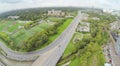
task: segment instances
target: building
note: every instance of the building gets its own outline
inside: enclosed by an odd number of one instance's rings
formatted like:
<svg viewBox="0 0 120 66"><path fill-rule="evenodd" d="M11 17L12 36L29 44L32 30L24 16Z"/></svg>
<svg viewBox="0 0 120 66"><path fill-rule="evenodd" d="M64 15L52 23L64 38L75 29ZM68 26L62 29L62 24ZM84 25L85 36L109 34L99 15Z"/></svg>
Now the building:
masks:
<svg viewBox="0 0 120 66"><path fill-rule="evenodd" d="M90 23L86 22L80 22L77 28L77 31L80 32L90 32Z"/></svg>
<svg viewBox="0 0 120 66"><path fill-rule="evenodd" d="M93 20L100 20L100 18L96 17L92 17Z"/></svg>
<svg viewBox="0 0 120 66"><path fill-rule="evenodd" d="M111 9L103 9L103 13L110 13L110 14L114 11Z"/></svg>
<svg viewBox="0 0 120 66"><path fill-rule="evenodd" d="M120 30L120 21L116 21L110 24L111 30Z"/></svg>
<svg viewBox="0 0 120 66"><path fill-rule="evenodd" d="M119 37L116 42L115 45L115 49L118 56L120 57L120 37Z"/></svg>
<svg viewBox="0 0 120 66"><path fill-rule="evenodd" d="M84 16L82 20L86 21L87 19L88 21L89 15L85 13L82 13L85 17Z"/></svg>
<svg viewBox="0 0 120 66"><path fill-rule="evenodd" d="M104 66L113 66L109 63L105 63Z"/></svg>
<svg viewBox="0 0 120 66"><path fill-rule="evenodd" d="M50 16L54 16L61 17L65 16L65 12L64 12L60 10L56 10L52 9L53 10L48 11L48 15Z"/></svg>
<svg viewBox="0 0 120 66"><path fill-rule="evenodd" d="M114 11L110 14L120 16L120 12L118 11Z"/></svg>
<svg viewBox="0 0 120 66"><path fill-rule="evenodd" d="M20 17L18 16L8 16L9 19L18 19Z"/></svg>

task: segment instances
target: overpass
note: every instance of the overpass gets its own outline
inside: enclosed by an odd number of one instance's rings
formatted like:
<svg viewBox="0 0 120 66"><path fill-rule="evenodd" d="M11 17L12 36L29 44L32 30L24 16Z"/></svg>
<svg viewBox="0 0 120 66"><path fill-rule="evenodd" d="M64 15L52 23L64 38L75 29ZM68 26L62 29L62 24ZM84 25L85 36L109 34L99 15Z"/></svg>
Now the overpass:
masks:
<svg viewBox="0 0 120 66"><path fill-rule="evenodd" d="M40 59L44 59L44 61L48 61L46 60L50 61L51 60L53 61L49 62L46 64L54 63L49 66L54 66L55 64L59 59L62 55L66 47L73 35L75 31L78 24L82 18L84 16L80 13L78 13L78 14L74 19L71 24L67 27L59 37L49 45L46 47L40 50L29 52L23 52L25 53L21 52L14 51L8 48L5 44L1 43L0 42L0 46L5 53L6 53L6 57L7 57L14 60L23 61L29 61L36 60L37 61L40 57ZM42 60L41 63L41 64L45 64ZM52 60L52 58L54 58L55 56L55 59ZM33 65L34 66L34 64L37 62L33 63ZM41 65L44 66L48 66L46 65ZM38 66L40 66L39 64ZM45 55L47 56L44 56Z"/></svg>

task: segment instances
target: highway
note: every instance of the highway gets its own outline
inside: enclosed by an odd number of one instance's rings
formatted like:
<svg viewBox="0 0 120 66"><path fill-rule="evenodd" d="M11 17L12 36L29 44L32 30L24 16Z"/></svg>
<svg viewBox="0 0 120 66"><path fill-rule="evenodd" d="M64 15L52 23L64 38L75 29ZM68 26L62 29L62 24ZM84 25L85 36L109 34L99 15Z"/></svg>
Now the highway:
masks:
<svg viewBox="0 0 120 66"><path fill-rule="evenodd" d="M78 14L67 28L63 31L61 35L50 44L46 47L42 49L36 51L28 52L23 52L25 53L21 52L14 51L9 48L4 44L1 42L0 41L0 46L5 53L7 53L7 56L5 57L7 57L14 60L25 61L36 60L39 56L52 49L58 45L58 44L62 44L65 43L67 45L70 40L72 37L75 31L78 24L83 17L84 16L80 13L78 13Z"/></svg>

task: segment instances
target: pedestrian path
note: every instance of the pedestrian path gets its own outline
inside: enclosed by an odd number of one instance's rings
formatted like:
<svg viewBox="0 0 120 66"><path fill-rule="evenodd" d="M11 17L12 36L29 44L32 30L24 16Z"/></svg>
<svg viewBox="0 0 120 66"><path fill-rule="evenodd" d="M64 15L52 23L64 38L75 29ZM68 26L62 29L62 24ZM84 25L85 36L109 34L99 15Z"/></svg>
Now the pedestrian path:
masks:
<svg viewBox="0 0 120 66"><path fill-rule="evenodd" d="M113 66L120 66L120 58L116 53L114 46L114 44L110 43L109 46L110 54L112 61Z"/></svg>

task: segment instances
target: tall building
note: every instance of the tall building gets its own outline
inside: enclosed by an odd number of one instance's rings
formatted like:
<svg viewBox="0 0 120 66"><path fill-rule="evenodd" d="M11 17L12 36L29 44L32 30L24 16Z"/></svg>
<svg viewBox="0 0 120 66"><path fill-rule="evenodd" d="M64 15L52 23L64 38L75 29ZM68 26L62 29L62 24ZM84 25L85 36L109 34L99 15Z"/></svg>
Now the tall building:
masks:
<svg viewBox="0 0 120 66"><path fill-rule="evenodd" d="M60 10L56 10L52 9L53 10L48 11L48 15L51 16L56 16L61 17L65 15L65 12L64 12Z"/></svg>

